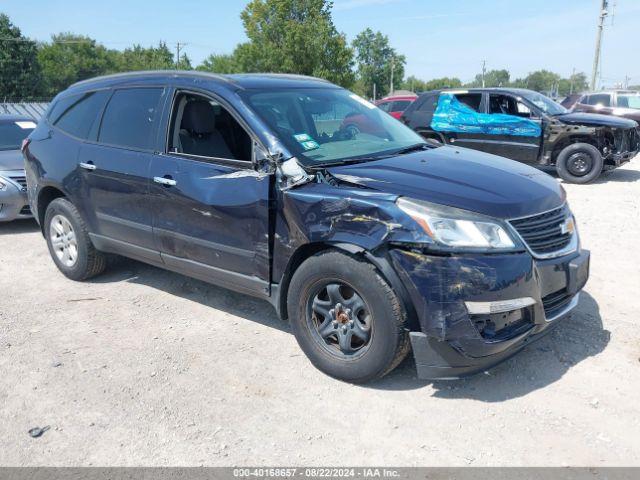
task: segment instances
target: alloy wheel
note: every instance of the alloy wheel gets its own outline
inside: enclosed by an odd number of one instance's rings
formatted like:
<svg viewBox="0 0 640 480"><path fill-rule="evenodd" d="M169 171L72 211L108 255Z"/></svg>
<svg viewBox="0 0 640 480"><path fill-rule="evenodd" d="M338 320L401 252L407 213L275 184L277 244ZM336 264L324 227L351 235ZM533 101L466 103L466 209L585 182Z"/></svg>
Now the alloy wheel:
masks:
<svg viewBox="0 0 640 480"><path fill-rule="evenodd" d="M78 255L78 246L75 232L71 223L65 216L58 214L51 219L50 228L50 240L54 253L60 262L67 267L73 267L77 261Z"/></svg>

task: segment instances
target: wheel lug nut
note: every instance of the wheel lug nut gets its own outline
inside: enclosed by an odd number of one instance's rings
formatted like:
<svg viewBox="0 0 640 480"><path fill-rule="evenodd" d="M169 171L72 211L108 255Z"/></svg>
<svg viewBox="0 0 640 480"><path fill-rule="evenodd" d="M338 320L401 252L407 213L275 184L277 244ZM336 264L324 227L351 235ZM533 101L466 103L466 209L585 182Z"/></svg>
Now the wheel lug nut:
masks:
<svg viewBox="0 0 640 480"><path fill-rule="evenodd" d="M335 330L335 328L338 328L338 324L339 325L337 321L333 321L333 324L332 324Z"/></svg>
<svg viewBox="0 0 640 480"><path fill-rule="evenodd" d="M348 330L347 327L348 326L344 326L342 330L344 334L345 333L346 334Z"/></svg>
<svg viewBox="0 0 640 480"><path fill-rule="evenodd" d="M353 328L354 326L354 322L352 319L348 324L350 328Z"/></svg>

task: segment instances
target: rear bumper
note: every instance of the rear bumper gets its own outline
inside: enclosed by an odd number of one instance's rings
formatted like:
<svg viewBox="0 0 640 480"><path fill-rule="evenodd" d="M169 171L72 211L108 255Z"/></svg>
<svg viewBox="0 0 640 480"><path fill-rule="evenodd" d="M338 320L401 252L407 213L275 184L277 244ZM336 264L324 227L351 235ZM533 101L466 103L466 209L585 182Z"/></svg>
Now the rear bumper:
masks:
<svg viewBox="0 0 640 480"><path fill-rule="evenodd" d="M394 249L391 254L396 269L408 289L420 323L420 331L411 332L410 336L419 379L455 379L483 371L509 358L530 343L542 337L558 324L578 305L580 291L588 279L590 254L583 250L562 257L545 260L537 260L527 253L452 257L430 256Z"/></svg>
<svg viewBox="0 0 640 480"><path fill-rule="evenodd" d="M7 174L6 176L3 171L0 175L2 182L6 185L5 189L0 190L0 222L11 221L17 219L28 218L32 217L27 196L27 192L23 189L21 185L14 181ZM24 176L24 171L21 175Z"/></svg>

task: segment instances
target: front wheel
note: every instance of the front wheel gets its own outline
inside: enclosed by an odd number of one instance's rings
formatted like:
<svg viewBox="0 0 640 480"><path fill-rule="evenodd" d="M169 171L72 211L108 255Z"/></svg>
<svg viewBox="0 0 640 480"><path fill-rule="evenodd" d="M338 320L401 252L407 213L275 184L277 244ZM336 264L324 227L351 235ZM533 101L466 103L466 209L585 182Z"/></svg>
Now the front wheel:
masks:
<svg viewBox="0 0 640 480"><path fill-rule="evenodd" d="M293 276L288 296L288 315L296 338L301 348L316 367L332 377L351 382L360 383L384 376L398 365L406 355L409 349L408 335L405 328L405 313L399 299L373 265L336 251L328 251L311 257L300 266Z"/></svg>
<svg viewBox="0 0 640 480"><path fill-rule="evenodd" d="M583 143L574 143L564 148L557 157L556 162L556 168L559 176L568 183L585 184L595 180L601 174L603 167L603 159L599 150L591 144Z"/></svg>

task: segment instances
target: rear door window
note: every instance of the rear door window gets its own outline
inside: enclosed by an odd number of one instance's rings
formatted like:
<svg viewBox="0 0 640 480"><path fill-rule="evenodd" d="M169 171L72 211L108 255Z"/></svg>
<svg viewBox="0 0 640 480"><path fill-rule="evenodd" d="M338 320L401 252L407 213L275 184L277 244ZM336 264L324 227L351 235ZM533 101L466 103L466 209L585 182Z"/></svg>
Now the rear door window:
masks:
<svg viewBox="0 0 640 480"><path fill-rule="evenodd" d="M465 94L454 94L455 98L459 101L472 109L477 112L480 112L480 108L482 97L482 93L469 93Z"/></svg>
<svg viewBox="0 0 640 480"><path fill-rule="evenodd" d="M65 132L82 139L86 139L98 117L110 92L104 91L88 92L80 95L76 95L61 99L52 110L49 119L53 125Z"/></svg>
<svg viewBox="0 0 640 480"><path fill-rule="evenodd" d="M100 143L146 150L151 149L154 143L152 138L155 119L158 116L164 89L159 87L157 88L132 88L116 90L110 100L105 110L102 120L98 139Z"/></svg>

